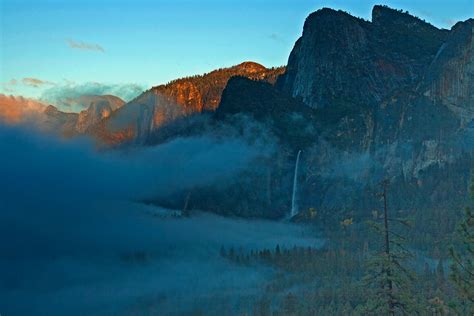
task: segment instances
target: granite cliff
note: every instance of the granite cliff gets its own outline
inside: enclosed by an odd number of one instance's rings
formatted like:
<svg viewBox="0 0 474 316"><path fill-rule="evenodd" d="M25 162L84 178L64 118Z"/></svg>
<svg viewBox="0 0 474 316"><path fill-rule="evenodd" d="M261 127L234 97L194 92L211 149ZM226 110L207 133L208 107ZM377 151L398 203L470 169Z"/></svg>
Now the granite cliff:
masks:
<svg viewBox="0 0 474 316"><path fill-rule="evenodd" d="M282 142L283 146L275 161L293 161L298 150L303 150L304 171L301 176L301 207L363 213L380 206L375 194L382 179L389 179L392 184L393 206L402 211L408 211L433 208L453 208L462 206L468 195L469 180L473 164L474 101L473 96L474 62L474 20L459 22L450 30L439 29L407 13L382 6L374 6L370 22L352 16L344 12L324 8L307 17L301 38L297 40L289 58L285 73L279 77L275 86L266 86L250 81L244 86L241 80L230 80L217 112L246 113L259 118L272 118L274 132ZM305 121L277 120L287 112L303 114ZM286 180L275 182L286 189L274 187L281 194L290 189L287 175ZM290 203L287 199L271 206L283 213ZM302 113L294 107L295 103L305 105L308 110ZM261 185L262 195L270 189ZM286 173L291 173L291 167L287 167Z"/></svg>

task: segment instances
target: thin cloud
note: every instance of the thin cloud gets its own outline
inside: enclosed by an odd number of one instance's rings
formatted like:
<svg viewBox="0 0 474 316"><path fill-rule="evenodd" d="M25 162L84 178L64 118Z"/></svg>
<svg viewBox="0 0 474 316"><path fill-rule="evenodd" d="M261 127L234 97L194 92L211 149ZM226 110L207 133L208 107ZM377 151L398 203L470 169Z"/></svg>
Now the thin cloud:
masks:
<svg viewBox="0 0 474 316"><path fill-rule="evenodd" d="M446 25L450 27L454 26L457 22L456 20L452 19L444 19L443 21Z"/></svg>
<svg viewBox="0 0 474 316"><path fill-rule="evenodd" d="M15 89L10 88L6 87L3 87L3 90L6 92L12 93L15 92Z"/></svg>
<svg viewBox="0 0 474 316"><path fill-rule="evenodd" d="M1 89L5 92L11 93L16 91L15 90L14 88L17 86L18 82L16 79L11 79L11 80L7 82L3 82L2 84L2 88Z"/></svg>
<svg viewBox="0 0 474 316"><path fill-rule="evenodd" d="M269 35L269 38L274 40L278 40L279 39L279 35L277 33L273 33Z"/></svg>
<svg viewBox="0 0 474 316"><path fill-rule="evenodd" d="M284 41L280 34L276 33L272 33L266 37L269 37L267 38L273 41L280 42L280 43L284 42Z"/></svg>
<svg viewBox="0 0 474 316"><path fill-rule="evenodd" d="M105 49L101 46L98 44L86 43L86 42L71 40L73 39L69 39L68 38L67 43L70 48L82 50L91 51L101 52L104 53L105 51Z"/></svg>
<svg viewBox="0 0 474 316"><path fill-rule="evenodd" d="M49 81L42 80L37 78L28 77L22 79L22 83L25 85L37 88L46 85L54 85L54 83Z"/></svg>
<svg viewBox="0 0 474 316"><path fill-rule="evenodd" d="M433 16L432 12L425 10L421 10L420 13L429 18L432 18Z"/></svg>

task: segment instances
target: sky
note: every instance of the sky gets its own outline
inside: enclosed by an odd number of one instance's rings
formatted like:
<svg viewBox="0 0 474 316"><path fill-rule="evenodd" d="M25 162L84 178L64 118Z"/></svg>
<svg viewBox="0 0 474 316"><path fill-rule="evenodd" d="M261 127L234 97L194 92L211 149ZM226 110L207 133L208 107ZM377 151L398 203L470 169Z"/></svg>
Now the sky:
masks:
<svg viewBox="0 0 474 316"><path fill-rule="evenodd" d="M365 0L328 1L306 0L132 0L0 0L0 93L16 95L42 99L59 89L81 89L84 93L99 94L114 93L128 101L143 90L183 76L198 74L248 61L258 62L268 67L285 65L295 41L301 34L305 18L312 12L323 7L342 9L362 18L370 19L373 4L386 4L394 8L406 10L442 28L450 28L455 21L464 20L474 16L474 0L388 0L384 2Z"/></svg>

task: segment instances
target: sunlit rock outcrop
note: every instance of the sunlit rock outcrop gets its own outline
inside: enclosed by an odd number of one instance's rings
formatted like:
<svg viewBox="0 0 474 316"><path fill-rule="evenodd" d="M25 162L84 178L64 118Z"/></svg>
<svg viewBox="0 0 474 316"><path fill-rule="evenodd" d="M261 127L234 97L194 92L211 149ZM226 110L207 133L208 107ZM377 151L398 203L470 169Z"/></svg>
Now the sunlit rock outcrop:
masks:
<svg viewBox="0 0 474 316"><path fill-rule="evenodd" d="M95 128L94 135L105 143L113 143L134 140L142 143L151 132L182 117L197 113L210 112L215 111L220 102L222 93L229 79L234 76L242 76L254 80L261 80L274 83L278 75L284 72L284 68L268 69L261 65L253 62L245 62L233 67L219 69L203 75L184 78L175 80L167 84L154 87L128 103Z"/></svg>

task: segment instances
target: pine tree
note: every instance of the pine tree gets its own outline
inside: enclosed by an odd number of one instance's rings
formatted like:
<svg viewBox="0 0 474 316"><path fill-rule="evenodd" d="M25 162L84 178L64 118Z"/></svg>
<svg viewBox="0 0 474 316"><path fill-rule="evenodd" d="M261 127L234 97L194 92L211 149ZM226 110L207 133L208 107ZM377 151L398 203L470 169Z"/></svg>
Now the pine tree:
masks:
<svg viewBox="0 0 474 316"><path fill-rule="evenodd" d="M295 315L297 314L298 304L298 298L292 293L288 293L284 298L282 304L282 310L284 314L288 316Z"/></svg>
<svg viewBox="0 0 474 316"><path fill-rule="evenodd" d="M231 247L228 253L228 258L231 260L235 260L235 251L234 247Z"/></svg>
<svg viewBox="0 0 474 316"><path fill-rule="evenodd" d="M227 255L226 251L223 245L222 245L219 252L221 257L226 257Z"/></svg>
<svg viewBox="0 0 474 316"><path fill-rule="evenodd" d="M436 279L438 287L443 287L445 282L445 275L443 261L440 257L436 269Z"/></svg>
<svg viewBox="0 0 474 316"><path fill-rule="evenodd" d="M406 238L392 230L391 223L395 222L408 225L408 221L399 219L395 219L389 218L388 214L387 195L388 181L382 181L383 192L379 194L382 198L383 202L383 223L373 221L369 222L370 226L375 230L380 238L382 246L370 256L367 262L367 273L363 280L365 286L368 291L368 297L365 307L367 315L387 315L410 314L415 313L417 309L416 303L413 298L412 285L415 277L414 273L404 266L404 261L413 255L404 247Z"/></svg>
<svg viewBox="0 0 474 316"><path fill-rule="evenodd" d="M255 303L254 308L253 315L256 316L269 316L272 314L271 307L271 303L270 299L266 297L262 297Z"/></svg>
<svg viewBox="0 0 474 316"><path fill-rule="evenodd" d="M456 287L463 305L462 309L470 314L474 314L474 214L471 209L466 209L464 218L458 227L457 232L461 242L459 249L450 248L450 252L453 262L451 266L451 271L450 278Z"/></svg>
<svg viewBox="0 0 474 316"><path fill-rule="evenodd" d="M278 243L275 249L275 256L278 260L280 258L281 254L280 245L279 247Z"/></svg>

